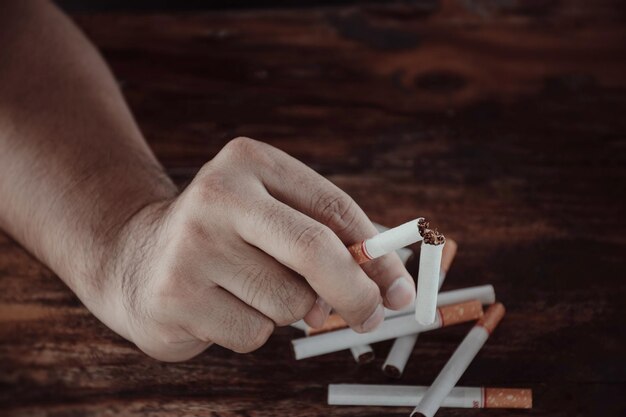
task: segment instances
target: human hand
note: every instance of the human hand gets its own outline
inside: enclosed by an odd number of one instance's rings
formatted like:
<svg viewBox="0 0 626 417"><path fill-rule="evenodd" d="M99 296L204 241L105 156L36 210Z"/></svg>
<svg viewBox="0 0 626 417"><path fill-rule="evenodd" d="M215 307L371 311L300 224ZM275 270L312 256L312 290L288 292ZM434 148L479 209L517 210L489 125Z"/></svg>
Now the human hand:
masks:
<svg viewBox="0 0 626 417"><path fill-rule="evenodd" d="M110 272L119 282L112 297L123 298L123 314L112 312L125 320L125 332L138 347L152 357L167 361L184 360L197 355L213 342L236 352L249 352L263 345L276 326L286 325L303 318L313 327L322 326L332 306L357 332L371 331L384 320L383 306L398 310L413 301L415 292L414 283L398 256L393 253L359 266L352 258L345 246L377 234L376 229L356 203L344 192L300 162L269 145L246 138L237 138L229 143L208 163L203 167L189 186L175 199L148 205L134 216L124 227L116 246L116 256L111 261Z"/></svg>

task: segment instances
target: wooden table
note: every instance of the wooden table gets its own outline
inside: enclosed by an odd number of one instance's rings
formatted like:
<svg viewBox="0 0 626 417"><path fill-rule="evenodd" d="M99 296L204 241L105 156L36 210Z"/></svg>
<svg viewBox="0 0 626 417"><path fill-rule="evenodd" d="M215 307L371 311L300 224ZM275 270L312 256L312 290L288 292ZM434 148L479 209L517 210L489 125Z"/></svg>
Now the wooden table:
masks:
<svg viewBox="0 0 626 417"><path fill-rule="evenodd" d="M182 185L231 138L244 135L267 141L309 164L351 194L375 221L391 226L422 214L459 242L459 252L444 289L491 283L510 312L461 380L462 384L534 388L534 410L441 410L439 416L626 416L625 260L626 102L626 10L620 1L511 2L469 1L380 2L375 5L153 14L114 13L82 14L74 17L107 57L147 138L173 177ZM278 329L267 345L251 355L238 355L216 346L191 361L178 364L159 363L143 355L92 317L60 280L5 235L0 236L0 414L10 416L275 416L408 416L409 408L327 407L326 384L339 382L429 384L470 327L463 325L422 335L402 381L388 380L379 369L390 343L376 344L377 362L358 368L347 351L295 362L289 344L300 332L291 328Z"/></svg>

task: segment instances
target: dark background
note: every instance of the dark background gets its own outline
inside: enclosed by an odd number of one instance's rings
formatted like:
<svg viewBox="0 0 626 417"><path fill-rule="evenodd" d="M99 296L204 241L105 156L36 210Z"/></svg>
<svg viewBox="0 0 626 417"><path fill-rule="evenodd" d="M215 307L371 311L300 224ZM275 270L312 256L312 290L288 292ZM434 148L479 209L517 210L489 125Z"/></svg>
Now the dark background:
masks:
<svg viewBox="0 0 626 417"><path fill-rule="evenodd" d="M459 243L459 252L443 289L491 283L509 313L460 381L461 385L532 387L535 401L533 410L440 410L440 416L626 416L625 264L626 96L626 6L622 1L459 1L319 2L163 2L61 2L108 60L145 135L170 174L183 186L229 139L241 135L267 141L309 164L352 195L374 221L391 226L422 215ZM358 368L347 351L302 361L293 361L289 340L301 335L293 328L278 329L267 345L251 355L238 355L217 347L184 364L164 364L150 359L100 324L56 277L5 235L0 234L0 406L10 416L56 415L243 416L409 415L409 408L326 407L326 384L343 382L430 384L470 326L462 325L422 335L401 381L388 380L379 369L391 344L376 344L377 362Z"/></svg>

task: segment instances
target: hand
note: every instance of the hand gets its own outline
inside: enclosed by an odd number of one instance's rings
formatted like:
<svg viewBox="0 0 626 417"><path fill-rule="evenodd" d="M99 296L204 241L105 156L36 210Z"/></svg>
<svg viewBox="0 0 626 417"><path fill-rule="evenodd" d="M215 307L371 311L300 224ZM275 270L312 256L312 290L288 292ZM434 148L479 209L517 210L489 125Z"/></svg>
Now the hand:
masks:
<svg viewBox="0 0 626 417"><path fill-rule="evenodd" d="M375 228L355 202L344 192L303 164L271 146L245 138L238 138L227 144L215 158L204 166L189 186L174 200L151 204L135 215L123 229L111 271L119 280L115 296L123 298L126 333L147 355L166 361L185 360L198 354L212 343L240 352L249 352L263 345L276 325L283 326L303 318L312 326L322 326L332 306L357 332L371 331L382 322L384 315L382 304L390 308L401 308L413 301L415 291L413 281L395 252L359 267L345 246L377 234Z"/></svg>

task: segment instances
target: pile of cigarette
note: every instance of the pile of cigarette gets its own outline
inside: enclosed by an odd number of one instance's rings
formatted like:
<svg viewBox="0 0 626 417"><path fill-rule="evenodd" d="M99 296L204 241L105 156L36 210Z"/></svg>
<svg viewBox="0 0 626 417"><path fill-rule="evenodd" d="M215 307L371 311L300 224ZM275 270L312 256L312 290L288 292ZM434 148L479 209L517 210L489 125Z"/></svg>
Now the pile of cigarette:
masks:
<svg viewBox="0 0 626 417"><path fill-rule="evenodd" d="M304 331L307 336L292 341L295 356L298 360L349 349L358 363L369 363L375 358L370 344L391 339L396 339L383 365L384 374L400 379L420 333L457 324L476 320L476 323L463 340L430 386L371 385L355 384L330 384L328 390L328 403L332 405L415 406L411 416L433 417L440 407L473 408L532 408L532 393L531 389L483 387L459 387L455 386L478 352L504 316L505 310L504 305L495 302L494 286L486 285L466 288L450 291L439 292L456 253L457 244L431 228L423 217L390 229L378 226L380 234L347 247L359 264L396 251L405 264L413 253L408 246L421 240L416 303L400 311L385 310L385 321L371 333L355 333L340 316L332 313L321 328L310 328L303 321L292 325ZM483 305L490 305L484 313Z"/></svg>

